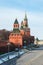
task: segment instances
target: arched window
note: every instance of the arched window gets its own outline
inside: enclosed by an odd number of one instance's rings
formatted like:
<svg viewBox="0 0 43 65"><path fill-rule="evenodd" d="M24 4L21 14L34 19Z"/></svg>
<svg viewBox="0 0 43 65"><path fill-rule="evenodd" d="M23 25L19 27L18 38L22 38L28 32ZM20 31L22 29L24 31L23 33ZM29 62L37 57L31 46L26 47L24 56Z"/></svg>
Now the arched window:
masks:
<svg viewBox="0 0 43 65"><path fill-rule="evenodd" d="M17 27L17 25L14 26Z"/></svg>
<svg viewBox="0 0 43 65"><path fill-rule="evenodd" d="M13 36L13 32L11 35Z"/></svg>
<svg viewBox="0 0 43 65"><path fill-rule="evenodd" d="M14 34L15 36L17 35L15 34Z"/></svg>
<svg viewBox="0 0 43 65"><path fill-rule="evenodd" d="M14 26L15 28L15 25Z"/></svg>

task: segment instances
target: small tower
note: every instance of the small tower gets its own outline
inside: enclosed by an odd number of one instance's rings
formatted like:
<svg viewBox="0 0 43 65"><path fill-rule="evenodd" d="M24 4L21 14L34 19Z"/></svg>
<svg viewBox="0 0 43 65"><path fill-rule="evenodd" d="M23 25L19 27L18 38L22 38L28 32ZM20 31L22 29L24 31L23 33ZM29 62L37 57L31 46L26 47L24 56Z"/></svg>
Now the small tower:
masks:
<svg viewBox="0 0 43 65"><path fill-rule="evenodd" d="M9 42L13 44L14 44L14 46L19 48L22 47L22 35L20 33L18 20L16 18L14 22L13 30L9 37Z"/></svg>
<svg viewBox="0 0 43 65"><path fill-rule="evenodd" d="M23 23L24 28L28 27L28 21L26 13L25 12L25 17Z"/></svg>
<svg viewBox="0 0 43 65"><path fill-rule="evenodd" d="M15 32L19 32L19 24L17 19L15 19L13 31L13 32L17 33Z"/></svg>
<svg viewBox="0 0 43 65"><path fill-rule="evenodd" d="M23 20L21 23L21 29L23 29Z"/></svg>

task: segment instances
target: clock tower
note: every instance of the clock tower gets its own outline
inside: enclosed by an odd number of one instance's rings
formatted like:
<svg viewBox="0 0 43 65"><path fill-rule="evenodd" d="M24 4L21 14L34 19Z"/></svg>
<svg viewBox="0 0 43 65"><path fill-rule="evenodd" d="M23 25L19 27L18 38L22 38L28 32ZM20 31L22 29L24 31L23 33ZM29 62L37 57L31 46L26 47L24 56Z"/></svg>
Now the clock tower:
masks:
<svg viewBox="0 0 43 65"><path fill-rule="evenodd" d="M23 21L23 27L26 28L28 27L28 21L26 13L25 12L25 17Z"/></svg>

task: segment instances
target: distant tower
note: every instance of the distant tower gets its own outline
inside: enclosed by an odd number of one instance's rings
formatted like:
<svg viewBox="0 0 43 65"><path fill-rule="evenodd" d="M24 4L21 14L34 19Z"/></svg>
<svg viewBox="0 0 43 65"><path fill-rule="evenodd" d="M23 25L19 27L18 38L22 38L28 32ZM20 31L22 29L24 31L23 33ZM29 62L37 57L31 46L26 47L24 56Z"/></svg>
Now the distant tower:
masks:
<svg viewBox="0 0 43 65"><path fill-rule="evenodd" d="M23 29L23 20L21 23L21 29Z"/></svg>
<svg viewBox="0 0 43 65"><path fill-rule="evenodd" d="M23 22L23 26L24 28L28 27L28 21L26 13L25 12L25 17Z"/></svg>
<svg viewBox="0 0 43 65"><path fill-rule="evenodd" d="M15 19L13 28L13 32L16 32L14 33L19 32L19 24L17 19Z"/></svg>

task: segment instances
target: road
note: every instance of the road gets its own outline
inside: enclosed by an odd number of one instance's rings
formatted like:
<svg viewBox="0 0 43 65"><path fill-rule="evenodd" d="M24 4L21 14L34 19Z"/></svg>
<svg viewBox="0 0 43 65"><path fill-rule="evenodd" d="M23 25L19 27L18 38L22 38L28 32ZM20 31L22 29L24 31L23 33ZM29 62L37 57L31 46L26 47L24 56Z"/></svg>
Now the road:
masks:
<svg viewBox="0 0 43 65"><path fill-rule="evenodd" d="M22 56L16 61L16 65L43 65L43 47L41 47L35 50L29 51Z"/></svg>
<svg viewBox="0 0 43 65"><path fill-rule="evenodd" d="M21 58L14 58L16 59L12 58L14 59L7 61L9 62L5 62L5 63L1 65L43 65L43 47L42 46L39 48L37 48L34 50L29 51L21 56L19 57Z"/></svg>

